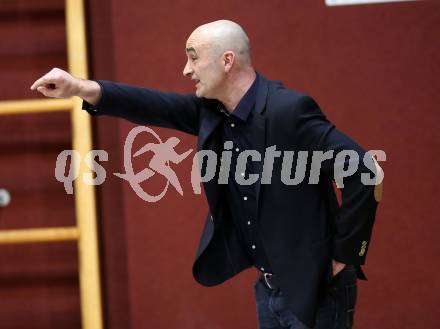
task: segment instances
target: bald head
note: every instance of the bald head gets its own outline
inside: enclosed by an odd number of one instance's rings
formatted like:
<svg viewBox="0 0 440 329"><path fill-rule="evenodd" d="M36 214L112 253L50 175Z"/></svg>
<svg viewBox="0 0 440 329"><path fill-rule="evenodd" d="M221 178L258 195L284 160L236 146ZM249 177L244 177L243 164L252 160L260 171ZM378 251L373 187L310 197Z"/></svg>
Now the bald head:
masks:
<svg viewBox="0 0 440 329"><path fill-rule="evenodd" d="M243 95L255 79L256 75L251 63L249 40L246 34L239 24L226 20L220 20L205 24L200 26L193 31L186 42L186 49L187 61L183 70L183 74L195 82L196 92L196 96L220 100L228 110L235 107L236 103Z"/></svg>
<svg viewBox="0 0 440 329"><path fill-rule="evenodd" d="M213 56L219 56L228 51L232 51L235 55L235 61L238 66L250 66L251 64L250 46L249 39L245 32L239 24L228 20L219 20L205 24L198 27L193 31L188 40L196 39L206 47L209 47Z"/></svg>

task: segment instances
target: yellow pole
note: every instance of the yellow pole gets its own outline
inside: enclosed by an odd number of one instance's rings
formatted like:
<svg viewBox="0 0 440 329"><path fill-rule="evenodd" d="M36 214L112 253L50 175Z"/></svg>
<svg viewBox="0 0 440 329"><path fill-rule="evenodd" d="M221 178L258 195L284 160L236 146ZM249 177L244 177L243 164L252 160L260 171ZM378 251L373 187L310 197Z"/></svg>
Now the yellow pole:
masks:
<svg viewBox="0 0 440 329"><path fill-rule="evenodd" d="M46 112L61 111L70 111L73 106L73 99L35 99L33 100L24 100L0 101L0 115L5 115L26 114Z"/></svg>
<svg viewBox="0 0 440 329"><path fill-rule="evenodd" d="M0 231L0 244L20 244L31 243L54 242L65 241L78 240L79 236L79 232L77 227L59 227L57 228L36 228L28 229L8 230L4 230Z"/></svg>
<svg viewBox="0 0 440 329"><path fill-rule="evenodd" d="M80 232L79 247L80 285L82 321L82 329L102 329L102 311L99 266L96 207L94 187L83 183L82 179L76 179L75 184L75 199L77 224ZM86 79L88 77L87 70L85 27L83 0L66 0L66 18L68 61L70 73L77 77ZM90 117L86 112L81 110L81 99L75 98L71 116L72 120L73 148L79 152L84 160L85 155L92 147L92 134ZM85 173L90 171L81 160L80 171L80 178Z"/></svg>

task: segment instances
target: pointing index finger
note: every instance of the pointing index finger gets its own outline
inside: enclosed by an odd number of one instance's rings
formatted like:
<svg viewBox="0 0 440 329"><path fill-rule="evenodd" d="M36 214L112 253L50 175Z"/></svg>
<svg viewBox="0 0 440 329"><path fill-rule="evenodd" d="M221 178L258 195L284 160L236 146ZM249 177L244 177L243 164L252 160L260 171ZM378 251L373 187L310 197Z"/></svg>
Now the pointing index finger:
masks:
<svg viewBox="0 0 440 329"><path fill-rule="evenodd" d="M51 77L47 75L49 74L47 74L42 77L34 82L33 84L30 88L31 90L35 90L39 87L42 86L46 87L50 84L54 85L54 83L53 79L49 78Z"/></svg>
<svg viewBox="0 0 440 329"><path fill-rule="evenodd" d="M30 88L31 90L35 90L40 86L44 86L47 82L46 78L44 75L43 77L35 81L31 87Z"/></svg>

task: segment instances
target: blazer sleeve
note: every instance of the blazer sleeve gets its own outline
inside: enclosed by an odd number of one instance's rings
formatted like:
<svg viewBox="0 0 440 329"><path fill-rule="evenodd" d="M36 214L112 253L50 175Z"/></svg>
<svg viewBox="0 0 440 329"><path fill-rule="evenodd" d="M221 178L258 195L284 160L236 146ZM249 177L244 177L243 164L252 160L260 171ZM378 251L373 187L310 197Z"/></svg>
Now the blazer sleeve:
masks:
<svg viewBox="0 0 440 329"><path fill-rule="evenodd" d="M336 161L338 152L352 150L359 155L358 169L351 176L343 178L342 203L336 213L334 226L336 230L332 243L332 257L345 264L364 265L373 228L378 201L375 197L375 185L364 185L361 180L361 174L368 174L372 177L378 175L377 169L371 169L371 164L367 167L363 160L366 152L350 138L336 129L334 125L328 121L315 101L308 96L301 96L298 100L295 107L295 127L297 143L302 150L327 152L333 150L333 156L329 159L322 162L321 173L334 180L339 181L338 173L342 169L347 167L350 161L356 161L356 159L345 158L341 161ZM372 163L377 163L371 158Z"/></svg>
<svg viewBox="0 0 440 329"><path fill-rule="evenodd" d="M148 125L176 129L194 135L198 135L199 125L199 115L201 100L194 95L184 95L175 93L158 91L109 81L97 80L101 88L101 98L97 104L93 106L85 101L83 103L83 109L94 116L105 115L114 116L126 119L137 124Z"/></svg>

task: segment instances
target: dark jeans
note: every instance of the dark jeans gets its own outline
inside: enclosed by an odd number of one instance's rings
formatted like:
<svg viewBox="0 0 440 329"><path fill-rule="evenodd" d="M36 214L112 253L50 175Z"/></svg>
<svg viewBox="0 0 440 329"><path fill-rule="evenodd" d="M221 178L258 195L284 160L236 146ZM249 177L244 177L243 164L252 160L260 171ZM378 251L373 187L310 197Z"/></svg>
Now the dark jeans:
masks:
<svg viewBox="0 0 440 329"><path fill-rule="evenodd" d="M314 329L351 329L353 325L353 319L357 293L356 274L354 266L347 266L335 276L334 276L328 288L326 296L320 302ZM282 291L269 289L262 281L256 280L255 288L259 329L310 329L298 320L296 316L288 308Z"/></svg>

